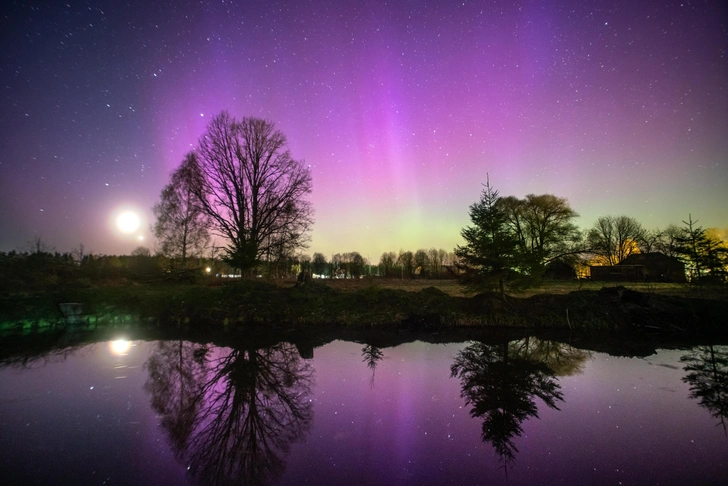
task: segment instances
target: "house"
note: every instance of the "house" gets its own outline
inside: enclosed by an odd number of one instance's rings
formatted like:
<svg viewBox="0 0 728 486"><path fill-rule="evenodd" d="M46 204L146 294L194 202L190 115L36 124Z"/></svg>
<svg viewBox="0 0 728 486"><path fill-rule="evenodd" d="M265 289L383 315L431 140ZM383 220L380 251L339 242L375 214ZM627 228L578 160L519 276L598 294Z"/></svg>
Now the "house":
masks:
<svg viewBox="0 0 728 486"><path fill-rule="evenodd" d="M560 260L555 260L547 264L543 275L543 279L550 280L575 280L577 277L576 271L572 266L565 262Z"/></svg>
<svg viewBox="0 0 728 486"><path fill-rule="evenodd" d="M684 263L676 258L667 256L659 252L633 254L626 258L616 265L612 266L590 266L591 279L601 281L631 281L668 282L686 282Z"/></svg>

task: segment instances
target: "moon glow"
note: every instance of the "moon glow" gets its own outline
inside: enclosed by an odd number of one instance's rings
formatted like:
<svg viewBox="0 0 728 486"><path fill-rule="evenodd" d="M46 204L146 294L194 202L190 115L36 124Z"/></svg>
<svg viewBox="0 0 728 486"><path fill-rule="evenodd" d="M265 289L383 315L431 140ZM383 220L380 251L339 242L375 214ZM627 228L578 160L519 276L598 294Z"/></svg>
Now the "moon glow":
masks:
<svg viewBox="0 0 728 486"><path fill-rule="evenodd" d="M140 222L139 217L135 213L128 211L120 213L116 220L116 223L119 230L124 233L131 233L135 231L139 228Z"/></svg>

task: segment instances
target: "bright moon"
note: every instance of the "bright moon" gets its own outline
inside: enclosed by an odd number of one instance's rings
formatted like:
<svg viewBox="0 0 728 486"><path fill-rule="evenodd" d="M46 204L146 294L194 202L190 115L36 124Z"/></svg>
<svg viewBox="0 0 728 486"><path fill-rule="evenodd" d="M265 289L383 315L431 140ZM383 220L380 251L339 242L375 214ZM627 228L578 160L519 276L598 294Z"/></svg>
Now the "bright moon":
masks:
<svg viewBox="0 0 728 486"><path fill-rule="evenodd" d="M117 218L116 222L118 229L124 233L131 233L137 230L139 226L140 222L138 216L131 212L127 211L120 214Z"/></svg>

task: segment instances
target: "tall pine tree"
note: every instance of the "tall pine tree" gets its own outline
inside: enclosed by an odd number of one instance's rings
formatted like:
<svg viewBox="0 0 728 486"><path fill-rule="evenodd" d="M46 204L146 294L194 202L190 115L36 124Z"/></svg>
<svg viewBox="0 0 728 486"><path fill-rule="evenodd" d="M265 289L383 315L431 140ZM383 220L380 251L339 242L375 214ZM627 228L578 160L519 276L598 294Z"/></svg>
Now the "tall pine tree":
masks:
<svg viewBox="0 0 728 486"><path fill-rule="evenodd" d="M473 224L463 229L461 234L465 241L466 245L456 247L455 254L459 260L459 267L464 270L461 280L465 286L474 291L498 290L505 299L505 286L514 274L513 270L518 241L508 227L507 214L500 203L498 192L491 187L488 178L479 201L470 206L469 211L470 218Z"/></svg>

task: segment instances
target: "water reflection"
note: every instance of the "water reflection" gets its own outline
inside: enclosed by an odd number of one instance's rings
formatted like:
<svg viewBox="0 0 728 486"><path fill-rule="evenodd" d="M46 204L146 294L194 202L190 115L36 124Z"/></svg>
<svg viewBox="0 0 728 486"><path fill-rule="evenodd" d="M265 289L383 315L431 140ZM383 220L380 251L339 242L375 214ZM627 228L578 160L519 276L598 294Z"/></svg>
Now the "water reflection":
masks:
<svg viewBox="0 0 728 486"><path fill-rule="evenodd" d="M532 417L539 418L535 398L540 398L548 407L559 410L556 403L563 400L560 386L555 378L557 374L565 375L578 373L587 359L589 354L562 343L543 341L533 338L497 344L472 343L458 353L451 367L451 376L460 378L462 388L461 395L471 407L470 416L483 418L481 440L492 444L505 468L513 461L518 450L513 439L521 435L523 422Z"/></svg>
<svg viewBox="0 0 728 486"><path fill-rule="evenodd" d="M370 380L370 386L373 387L374 385L374 377L376 368L379 361L383 359L383 353L381 349L375 346L366 344L362 350L362 354L363 360L367 365L368 368L371 369L372 373Z"/></svg>
<svg viewBox="0 0 728 486"><path fill-rule="evenodd" d="M202 345L181 340L179 341L157 341L153 352L144 365L150 375L144 386L146 391L151 394L153 408L162 417L161 424L168 433L173 451L178 458L183 456L203 402L203 385L207 347Z"/></svg>
<svg viewBox="0 0 728 486"><path fill-rule="evenodd" d="M579 349L565 343L556 341L544 340L533 337L527 337L527 338L510 343L512 355L516 355L523 359L542 363L552 370L556 376L573 376L582 373L585 364L592 356L591 352Z"/></svg>
<svg viewBox="0 0 728 486"><path fill-rule="evenodd" d="M728 471L725 459L728 385L728 347L719 345L659 350L650 359L614 357L532 337L509 341L499 336L468 335L493 341L448 341L446 347L402 336L379 336L357 341L311 337L263 350L262 345L240 344L237 334L201 337L197 344L174 334L160 342L157 330L142 331L116 326L104 332L94 331L60 339L47 333L33 341L26 335L0 341L0 475L6 484L88 484L106 481L115 484L262 483L301 484L477 484L485 481L497 484L723 484ZM361 374L375 376L378 387L370 388ZM505 465L508 476L492 473ZM317 383L314 390L312 365L316 367ZM293 444L306 436L305 444Z"/></svg>
<svg viewBox="0 0 728 486"><path fill-rule="evenodd" d="M150 392L154 409L163 416L162 426L167 430L177 457L188 464L191 475L204 484L267 484L279 476L285 467L283 456L288 452L291 443L302 438L308 430L313 416L312 406L309 397L313 383L313 368L301 358L295 346L284 342L264 349L242 347L233 350L216 348L212 351L205 346L184 342L158 344L146 364L150 377L145 387Z"/></svg>
<svg viewBox="0 0 728 486"><path fill-rule="evenodd" d="M132 342L124 339L118 339L113 341L109 341L109 349L112 354L118 356L123 356L127 354L131 348Z"/></svg>
<svg viewBox="0 0 728 486"><path fill-rule="evenodd" d="M726 419L728 415L728 346L719 346L710 345L706 346L698 346L681 358L681 362L686 363L684 370L688 373L682 380L690 385L691 398L697 400L700 405L708 410L718 421L727 435Z"/></svg>

